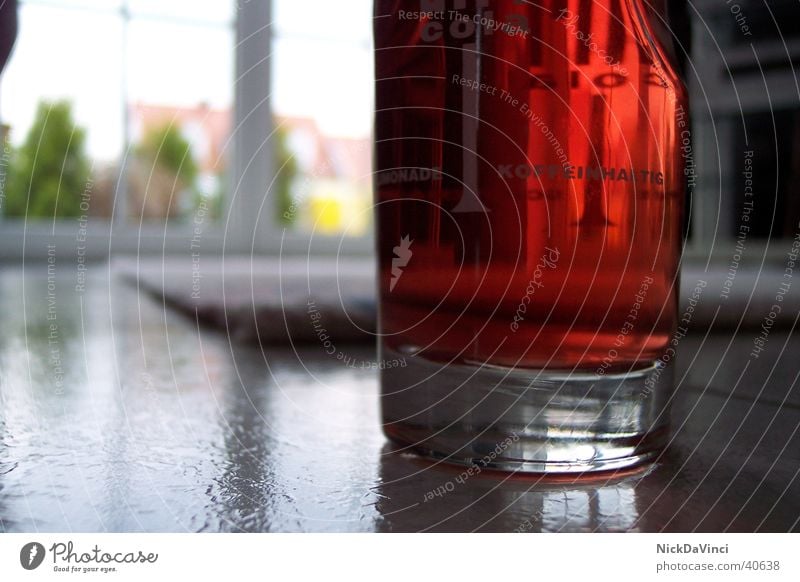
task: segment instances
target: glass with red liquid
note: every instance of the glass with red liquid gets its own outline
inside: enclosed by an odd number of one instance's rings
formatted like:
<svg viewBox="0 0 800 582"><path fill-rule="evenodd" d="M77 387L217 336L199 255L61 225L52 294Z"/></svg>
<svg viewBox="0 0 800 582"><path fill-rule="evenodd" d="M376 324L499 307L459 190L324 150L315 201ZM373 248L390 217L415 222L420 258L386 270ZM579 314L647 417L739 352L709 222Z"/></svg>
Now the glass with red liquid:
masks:
<svg viewBox="0 0 800 582"><path fill-rule="evenodd" d="M668 428L667 405L672 387L670 345L677 328L677 297L685 182L678 138L688 123L685 89L678 75L663 11L637 0L375 0L376 108L375 180L380 299L380 350L382 360L401 363L382 369L382 409L385 434L410 449L453 462L533 472L578 472L624 468L653 459L664 446Z"/></svg>

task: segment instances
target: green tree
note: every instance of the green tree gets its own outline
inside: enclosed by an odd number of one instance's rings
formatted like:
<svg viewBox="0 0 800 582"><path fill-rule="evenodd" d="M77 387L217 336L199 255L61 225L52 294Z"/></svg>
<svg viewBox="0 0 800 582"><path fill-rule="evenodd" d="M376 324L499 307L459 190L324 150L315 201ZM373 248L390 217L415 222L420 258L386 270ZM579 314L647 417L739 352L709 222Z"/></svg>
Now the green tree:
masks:
<svg viewBox="0 0 800 582"><path fill-rule="evenodd" d="M139 143L134 147L135 161L128 169L128 176L130 189L129 210L131 217L147 219L178 218L190 203L197 192L197 180L199 173L199 167L192 154L191 146L175 122L161 124L147 127Z"/></svg>
<svg viewBox="0 0 800 582"><path fill-rule="evenodd" d="M191 147L189 143L183 136L178 126L172 122L164 125L153 127L146 131L136 151L139 156L148 163L152 163L169 172L181 182L184 187L191 187L196 180L199 170L197 165L191 153Z"/></svg>
<svg viewBox="0 0 800 582"><path fill-rule="evenodd" d="M39 102L33 123L22 145L13 153L9 171L5 211L6 216L37 218L71 217L80 215L80 201L91 175L91 162L85 150L86 131L76 125L69 101Z"/></svg>
<svg viewBox="0 0 800 582"><path fill-rule="evenodd" d="M275 171L278 172L274 184L274 188L277 212L280 223L289 226L295 222L297 214L296 209L292 210L293 198L291 188L298 171L297 162L288 145L288 136L284 128L280 127L275 132L276 139L275 150Z"/></svg>

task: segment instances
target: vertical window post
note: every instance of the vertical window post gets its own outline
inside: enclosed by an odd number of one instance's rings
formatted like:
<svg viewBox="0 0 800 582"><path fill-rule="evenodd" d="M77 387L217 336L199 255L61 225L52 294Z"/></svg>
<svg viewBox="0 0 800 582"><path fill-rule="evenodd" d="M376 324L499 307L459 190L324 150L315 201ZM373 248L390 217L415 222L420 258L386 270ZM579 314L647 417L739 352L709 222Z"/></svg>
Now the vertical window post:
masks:
<svg viewBox="0 0 800 582"><path fill-rule="evenodd" d="M233 130L234 160L227 219L224 225L224 248L229 252L245 252L263 250L270 229L274 229L269 201L263 205L263 199L267 195L273 172L273 143L270 137L273 126L270 93L271 13L271 0L238 0L236 17L235 88L234 125Z"/></svg>

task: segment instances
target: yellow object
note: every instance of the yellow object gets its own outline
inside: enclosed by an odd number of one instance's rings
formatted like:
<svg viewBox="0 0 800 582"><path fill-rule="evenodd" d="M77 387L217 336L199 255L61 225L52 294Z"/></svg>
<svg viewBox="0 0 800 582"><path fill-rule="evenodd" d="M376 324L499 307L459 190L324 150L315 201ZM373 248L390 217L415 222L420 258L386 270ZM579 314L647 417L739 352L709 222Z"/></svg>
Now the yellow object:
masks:
<svg viewBox="0 0 800 582"><path fill-rule="evenodd" d="M316 233L328 235L344 234L346 236L361 236L366 232L371 223L371 198L369 190L349 181L332 179L319 179L312 185L308 201L308 218L304 226Z"/></svg>

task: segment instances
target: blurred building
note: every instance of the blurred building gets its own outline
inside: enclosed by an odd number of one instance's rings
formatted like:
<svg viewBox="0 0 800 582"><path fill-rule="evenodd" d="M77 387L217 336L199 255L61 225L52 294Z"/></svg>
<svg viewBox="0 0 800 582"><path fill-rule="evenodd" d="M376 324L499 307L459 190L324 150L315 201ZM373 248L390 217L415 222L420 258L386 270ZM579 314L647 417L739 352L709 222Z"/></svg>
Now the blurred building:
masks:
<svg viewBox="0 0 800 582"><path fill-rule="evenodd" d="M325 234L346 231L351 235L363 235L370 223L371 191L371 137L351 138L328 135L321 131L315 120L310 118L277 116L275 120L276 139L285 139L287 148L295 156L298 172L293 181L292 193L299 209L298 220L305 229L314 229ZM177 107L153 104L135 103L130 107L131 141L137 144L149 129L173 123L179 127L183 136L190 144L193 157L200 170L200 180L210 186L224 179L226 164L231 152L232 143L229 139L233 117L230 109L214 109L202 104L192 107Z"/></svg>

